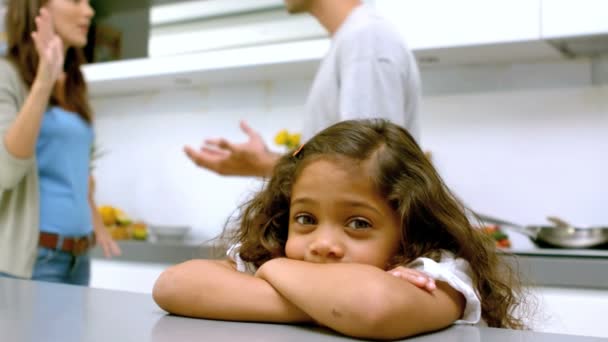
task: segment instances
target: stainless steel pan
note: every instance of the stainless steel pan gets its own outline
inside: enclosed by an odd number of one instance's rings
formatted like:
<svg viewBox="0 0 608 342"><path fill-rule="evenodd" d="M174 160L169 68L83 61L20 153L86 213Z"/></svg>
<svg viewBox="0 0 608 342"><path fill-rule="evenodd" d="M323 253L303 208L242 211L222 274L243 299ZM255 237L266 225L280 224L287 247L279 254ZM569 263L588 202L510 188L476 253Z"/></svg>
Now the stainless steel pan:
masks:
<svg viewBox="0 0 608 342"><path fill-rule="evenodd" d="M598 246L604 244L608 244L608 227L597 227L581 228L568 225L552 226L533 225L529 226L524 226L483 214L475 213L478 218L487 223L496 224L528 236L534 242L540 245L548 245L556 247L569 248L588 248Z"/></svg>

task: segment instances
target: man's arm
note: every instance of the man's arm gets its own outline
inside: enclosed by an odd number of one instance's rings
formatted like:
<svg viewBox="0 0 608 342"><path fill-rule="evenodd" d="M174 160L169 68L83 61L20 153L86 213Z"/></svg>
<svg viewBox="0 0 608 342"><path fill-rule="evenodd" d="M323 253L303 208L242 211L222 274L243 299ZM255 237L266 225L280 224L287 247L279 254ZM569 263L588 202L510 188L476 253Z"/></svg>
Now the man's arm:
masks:
<svg viewBox="0 0 608 342"><path fill-rule="evenodd" d="M165 270L156 282L153 291L153 298L159 306L170 313L186 316L202 318L245 321L274 322L307 322L311 321L310 317L286 299L264 280L236 270L233 263L227 260L191 260Z"/></svg>
<svg viewBox="0 0 608 342"><path fill-rule="evenodd" d="M461 317L465 304L464 297L446 284L437 281L437 289L429 292L373 266L357 264L317 264L280 258L268 261L258 271L257 276L268 281L277 291L319 323L344 334L360 338L388 339L401 338L446 327Z"/></svg>
<svg viewBox="0 0 608 342"><path fill-rule="evenodd" d="M270 176L275 164L281 156L268 150L261 136L243 121L240 124L242 129L248 136L248 141L244 143L233 143L223 138L207 139L202 147L198 149L193 148L189 146L184 146L184 151L189 158L198 166L212 171L222 175L247 176L254 176L265 177Z"/></svg>

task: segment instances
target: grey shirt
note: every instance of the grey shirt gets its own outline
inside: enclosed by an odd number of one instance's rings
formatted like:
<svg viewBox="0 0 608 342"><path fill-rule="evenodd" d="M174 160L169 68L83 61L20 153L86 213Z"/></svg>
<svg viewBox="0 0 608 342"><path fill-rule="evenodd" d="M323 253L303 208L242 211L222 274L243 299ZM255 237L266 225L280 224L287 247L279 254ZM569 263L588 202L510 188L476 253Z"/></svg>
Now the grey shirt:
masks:
<svg viewBox="0 0 608 342"><path fill-rule="evenodd" d="M0 272L8 273L15 276L27 278L31 277L33 266L35 262L39 231L39 204L38 177L35 158L21 159L16 158L7 151L4 140L5 135L24 103L28 93L27 87L22 80L15 67L4 58L0 58Z"/></svg>
<svg viewBox="0 0 608 342"><path fill-rule="evenodd" d="M404 127L419 141L419 122L418 113L421 91L419 71L414 56L407 47L403 37L383 18L372 8L366 5L362 5L354 9L332 38L331 48L323 60L312 85L306 105L306 115L303 131L303 140L307 140L324 128L343 120L361 118L382 117Z"/></svg>

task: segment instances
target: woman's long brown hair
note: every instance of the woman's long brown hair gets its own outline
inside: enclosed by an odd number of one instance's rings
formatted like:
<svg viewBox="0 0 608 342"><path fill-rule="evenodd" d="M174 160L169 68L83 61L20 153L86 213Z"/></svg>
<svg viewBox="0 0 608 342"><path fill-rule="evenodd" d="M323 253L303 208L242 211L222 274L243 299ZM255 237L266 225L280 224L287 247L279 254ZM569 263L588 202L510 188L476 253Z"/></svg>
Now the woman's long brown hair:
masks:
<svg viewBox="0 0 608 342"><path fill-rule="evenodd" d="M8 46L7 57L17 68L26 85L31 88L35 78L39 59L31 33L36 30L35 18L39 13L40 8L46 4L48 0L8 0L5 25L7 34ZM70 47L65 57L64 70L66 74L65 84L60 99L54 91L50 101L54 105L59 105L68 110L75 112L90 124L92 120L92 112L88 99L86 83L80 67L85 61L84 55L81 48Z"/></svg>
<svg viewBox="0 0 608 342"><path fill-rule="evenodd" d="M435 169L414 140L404 129L385 120L343 121L330 127L311 138L295 156L285 155L278 161L272 177L254 197L242 206L234 222L229 222L221 235L220 242L228 244L240 244L240 257L245 261L254 263L258 267L270 259L283 256L288 233L289 213L292 186L306 165L320 158L330 158L354 167L364 161L370 160L372 166L371 176L377 189L400 216L402 229L401 248L387 268L406 264L420 257L428 257L438 261L442 251L448 251L470 263L473 284L481 300L482 318L490 327L525 328L523 321L514 315L514 309L524 302L519 281L510 266L499 258L494 241L473 227L467 217L465 209L447 188Z"/></svg>

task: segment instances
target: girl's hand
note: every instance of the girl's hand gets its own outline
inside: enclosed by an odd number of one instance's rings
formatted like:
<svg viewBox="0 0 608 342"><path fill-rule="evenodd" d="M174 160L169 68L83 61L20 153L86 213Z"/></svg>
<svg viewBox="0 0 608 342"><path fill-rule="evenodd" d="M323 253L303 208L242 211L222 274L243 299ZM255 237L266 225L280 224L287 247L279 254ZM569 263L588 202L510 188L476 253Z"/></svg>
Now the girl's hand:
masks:
<svg viewBox="0 0 608 342"><path fill-rule="evenodd" d="M53 20L48 10L42 7L38 16L35 19L37 30L31 33L39 58L36 77L39 81L48 86L53 86L62 74L64 65L65 55L62 39L55 33Z"/></svg>
<svg viewBox="0 0 608 342"><path fill-rule="evenodd" d="M109 258L113 256L121 256L121 250L117 243L113 240L111 236L105 226L101 226L99 227L95 227L95 236L96 242L102 249L105 257Z"/></svg>
<svg viewBox="0 0 608 342"><path fill-rule="evenodd" d="M435 281L427 275L419 271L401 266L392 269L387 272L397 277L407 281L420 288L426 290L430 292L435 291L436 287Z"/></svg>

